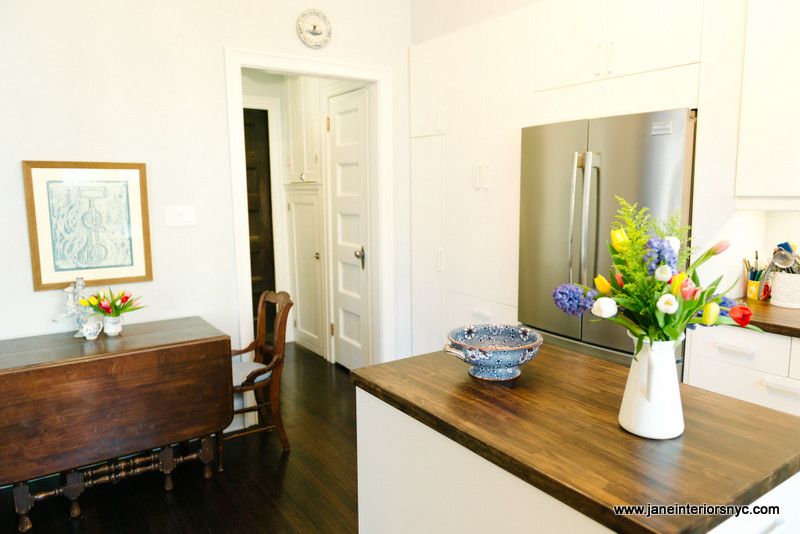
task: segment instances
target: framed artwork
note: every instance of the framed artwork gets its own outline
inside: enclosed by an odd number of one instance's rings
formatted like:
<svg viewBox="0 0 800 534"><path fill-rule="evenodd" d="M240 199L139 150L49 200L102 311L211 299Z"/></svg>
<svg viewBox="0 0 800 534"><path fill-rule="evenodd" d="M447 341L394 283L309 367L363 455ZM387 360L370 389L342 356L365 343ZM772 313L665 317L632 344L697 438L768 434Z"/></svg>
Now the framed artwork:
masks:
<svg viewBox="0 0 800 534"><path fill-rule="evenodd" d="M22 161L34 286L36 291L67 287L77 276L82 276L88 285L104 285L121 282L135 282L152 280L145 163L110 163Z"/></svg>

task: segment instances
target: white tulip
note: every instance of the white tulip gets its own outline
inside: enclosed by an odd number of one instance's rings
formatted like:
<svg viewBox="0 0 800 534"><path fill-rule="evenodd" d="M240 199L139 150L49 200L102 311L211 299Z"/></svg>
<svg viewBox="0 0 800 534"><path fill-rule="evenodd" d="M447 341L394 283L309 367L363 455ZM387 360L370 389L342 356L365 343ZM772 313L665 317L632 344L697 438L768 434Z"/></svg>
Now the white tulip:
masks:
<svg viewBox="0 0 800 534"><path fill-rule="evenodd" d="M666 265L662 265L655 269L654 275L656 279L661 282L668 282L671 278L673 274L671 267Z"/></svg>
<svg viewBox="0 0 800 534"><path fill-rule="evenodd" d="M680 240L677 237L673 236L669 236L665 238L665 239L677 255L679 252L681 244Z"/></svg>
<svg viewBox="0 0 800 534"><path fill-rule="evenodd" d="M618 311L617 303L612 298L606 297L598 298L593 305L591 311L596 316L602 318L609 318L615 316Z"/></svg>
<svg viewBox="0 0 800 534"><path fill-rule="evenodd" d="M675 296L669 294L662 295L657 302L657 309L666 314L673 314L677 312L679 304Z"/></svg>

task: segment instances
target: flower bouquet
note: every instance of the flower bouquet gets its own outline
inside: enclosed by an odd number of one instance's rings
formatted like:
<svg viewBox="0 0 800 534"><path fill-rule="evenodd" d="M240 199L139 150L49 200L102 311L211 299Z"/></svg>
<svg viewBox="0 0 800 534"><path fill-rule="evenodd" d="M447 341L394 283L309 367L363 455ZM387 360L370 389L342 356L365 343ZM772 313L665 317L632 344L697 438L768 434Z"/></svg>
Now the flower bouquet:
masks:
<svg viewBox="0 0 800 534"><path fill-rule="evenodd" d="M670 438L681 434L684 428L674 355L676 344L683 339L685 330L701 326L732 325L761 330L749 324L752 313L746 306L736 306L725 295L730 289L719 291L720 277L703 287L697 274L697 268L712 257L725 251L730 243L722 240L703 253L692 264L688 263L691 250L688 246L689 227L681 223L678 211L662 222L655 220L647 210L617 197L620 205L608 245L612 266L609 278L599 273L594 280L595 289L576 284L562 284L553 291L554 304L564 312L574 316L587 314L622 325L635 341L634 359L631 366L620 413L620 425L635 434L658 439Z"/></svg>
<svg viewBox="0 0 800 534"><path fill-rule="evenodd" d="M138 298L134 299L131 291L120 291L115 294L110 287L106 290L102 290L84 299L79 299L79 304L92 309L103 316L103 327L107 335L112 336L118 335L122 330L122 314L141 309Z"/></svg>

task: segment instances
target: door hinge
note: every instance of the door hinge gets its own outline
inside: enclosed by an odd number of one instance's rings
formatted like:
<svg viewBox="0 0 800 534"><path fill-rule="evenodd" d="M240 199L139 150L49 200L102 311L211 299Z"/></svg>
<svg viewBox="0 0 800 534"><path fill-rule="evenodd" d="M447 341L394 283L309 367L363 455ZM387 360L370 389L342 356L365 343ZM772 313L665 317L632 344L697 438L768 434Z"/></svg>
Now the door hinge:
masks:
<svg viewBox="0 0 800 534"><path fill-rule="evenodd" d="M331 121L330 116L327 116L326 119L326 131L328 131L328 133L331 129Z"/></svg>
<svg viewBox="0 0 800 534"><path fill-rule="evenodd" d="M330 336L335 336L335 327L334 323L330 323Z"/></svg>

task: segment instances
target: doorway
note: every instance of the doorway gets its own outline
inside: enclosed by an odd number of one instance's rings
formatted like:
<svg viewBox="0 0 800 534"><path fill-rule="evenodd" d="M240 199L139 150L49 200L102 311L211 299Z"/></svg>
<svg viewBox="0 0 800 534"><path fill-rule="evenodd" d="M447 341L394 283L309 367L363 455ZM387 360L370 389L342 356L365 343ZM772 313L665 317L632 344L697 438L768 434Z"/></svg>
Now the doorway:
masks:
<svg viewBox="0 0 800 534"><path fill-rule="evenodd" d="M367 305L364 309L369 346L364 349L371 364L390 358L394 348L392 261L393 204L392 199L393 149L391 74L389 69L364 67L293 57L276 56L227 48L226 53L226 77L228 85L229 122L235 246L236 252L239 323L239 344L246 344L253 339L252 299L250 283L249 232L247 216L246 167L243 155L244 147L242 116L242 69L251 69L287 76L313 76L356 81L369 88L367 95L370 112L370 189L365 194L370 202L366 214L369 231L365 245L365 267L369 267ZM272 172L276 269L276 286L285 287L280 280L289 273L283 264L282 247L288 254L289 242L280 236L288 236L288 211L276 207L287 206L286 188L276 188L277 174ZM331 236L326 233L321 253L333 258ZM323 198L323 209L327 221L331 208L327 193ZM326 284L332 281L333 276L329 271L326 275ZM327 159L320 162L322 170L327 168ZM344 324L343 334L348 336L348 327ZM322 187L334 186L323 181ZM329 300L328 313L333 316ZM275 198L282 195L281 200L276 202Z"/></svg>
<svg viewBox="0 0 800 534"><path fill-rule="evenodd" d="M275 255L273 235L270 158L269 117L267 110L245 108L243 112L248 203L251 271L251 280L254 328L258 312L257 307L261 293L266 290L275 290ZM267 333L271 334L274 327L275 309L267 306Z"/></svg>

